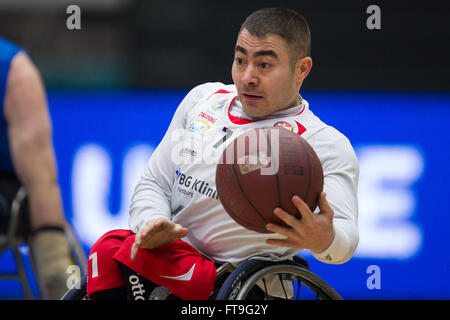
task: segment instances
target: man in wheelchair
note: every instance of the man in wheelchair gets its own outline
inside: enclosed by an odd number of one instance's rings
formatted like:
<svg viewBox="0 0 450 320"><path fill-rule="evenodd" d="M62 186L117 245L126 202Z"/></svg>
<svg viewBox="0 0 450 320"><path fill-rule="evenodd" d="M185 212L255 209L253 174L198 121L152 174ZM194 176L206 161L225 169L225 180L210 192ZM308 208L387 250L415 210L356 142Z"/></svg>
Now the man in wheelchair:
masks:
<svg viewBox="0 0 450 320"><path fill-rule="evenodd" d="M214 295L215 283L219 282L217 264L230 265L238 271L237 278L225 281L228 294L216 293L228 299L243 288L232 288L247 271L240 274L239 267L257 260L284 261L282 266L266 265L260 261L252 276L244 283L259 282L258 287L263 288L269 285L259 278L265 272L295 279L306 268L288 262L303 249L309 249L317 260L327 263L337 264L346 262L352 257L358 242L357 217L357 195L358 163L351 144L343 134L320 121L311 111L299 91L312 66L310 54L310 33L305 19L293 10L282 8L269 8L256 11L245 20L238 35L232 71L233 85L218 83L207 83L195 87L181 102L163 139L153 154L133 194L129 220L130 230L113 230L102 236L93 246L89 255L87 293L92 299L149 299L156 288L165 287L175 296L182 299L207 299ZM280 121L290 123L295 133L301 134L312 146L320 159L324 170L324 192L319 199L319 212L313 213L298 196L292 198L293 203L301 214L300 220L279 209L273 210L289 227L269 224L265 228L273 233L264 234L245 229L229 217L214 194L216 161L197 161L196 155L209 155L223 135L224 131L231 133L228 142L246 130L257 127L277 125ZM186 150L186 145L179 142L180 135L190 142L192 160L186 161L174 158ZM279 290L287 292L282 278ZM249 290L254 294L256 289Z"/></svg>
<svg viewBox="0 0 450 320"><path fill-rule="evenodd" d="M39 72L27 52L22 48L5 39L0 38L0 104L2 111L0 118L0 251L11 246L19 239L30 245L32 257L42 285L41 292L46 294L40 298L59 299L66 291L67 267L74 264L67 239L64 233L67 225L63 214L60 190L57 181L56 164L51 135L51 127L44 87ZM16 216L11 217L13 201L20 192L22 191L21 203Z"/></svg>

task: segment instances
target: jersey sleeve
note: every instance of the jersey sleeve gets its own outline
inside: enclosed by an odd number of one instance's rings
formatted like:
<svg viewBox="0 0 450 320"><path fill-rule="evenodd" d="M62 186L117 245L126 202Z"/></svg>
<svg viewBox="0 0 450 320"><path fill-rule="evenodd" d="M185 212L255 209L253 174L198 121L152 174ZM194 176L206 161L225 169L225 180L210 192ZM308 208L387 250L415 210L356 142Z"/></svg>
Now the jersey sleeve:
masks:
<svg viewBox="0 0 450 320"><path fill-rule="evenodd" d="M349 140L341 133L332 127L326 127L313 135L309 140L322 163L324 174L324 191L327 195L327 200L334 211L333 224L335 232L335 237L330 246L324 251L320 253L312 252L313 256L320 261L331 264L339 264L347 262L353 255L356 249L359 239L359 235L357 226L358 208L357 192L359 173L358 161Z"/></svg>
<svg viewBox="0 0 450 320"><path fill-rule="evenodd" d="M190 112L201 99L217 86L217 83L205 83L194 88L187 94L178 107L166 132L162 140L153 153L133 193L129 213L129 226L131 231L137 233L146 222L161 217L171 219L170 201L171 197L176 168L172 155L174 148L179 142L176 137L180 132L186 128L186 120Z"/></svg>

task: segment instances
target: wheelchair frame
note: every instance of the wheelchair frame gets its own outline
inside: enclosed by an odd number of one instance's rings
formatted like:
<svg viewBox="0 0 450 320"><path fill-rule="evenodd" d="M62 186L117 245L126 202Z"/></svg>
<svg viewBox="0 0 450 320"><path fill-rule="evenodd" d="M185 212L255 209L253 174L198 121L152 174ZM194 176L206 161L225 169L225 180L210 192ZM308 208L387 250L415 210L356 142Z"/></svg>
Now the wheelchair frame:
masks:
<svg viewBox="0 0 450 320"><path fill-rule="evenodd" d="M297 300L301 284L303 284L316 294L316 299L331 300L342 300L342 297L333 288L317 275L310 271L307 261L303 258L299 256L295 256L293 260L286 260L277 262L252 259L235 268L229 263L224 263L217 268L217 282L221 282L219 279L226 276L225 280L219 289L215 288L211 295L211 299L222 300L246 300L248 295L261 279L267 276L278 275L281 283L287 280L292 280L297 281L298 286L297 291ZM64 300L88 300L86 289L87 276L82 278L78 284L67 292L61 299ZM269 296L266 291L263 299L280 299L280 297ZM296 297L288 297L285 291L285 299L292 299Z"/></svg>
<svg viewBox="0 0 450 320"><path fill-rule="evenodd" d="M14 261L18 269L18 273L8 273L0 274L0 280L6 279L10 279L19 281L23 289L24 299L29 300L37 298L33 295L24 265L24 259L20 251L20 245L26 241L22 237L18 236L18 230L21 220L20 211L23 204L27 197L27 193L25 187L20 187L17 192L16 195L11 204L10 213L10 219L7 234L0 234L0 254L8 248L12 249ZM80 267L81 271L82 277L87 274L87 264L85 254L70 226L66 222L65 229L65 235L68 241L75 263ZM47 291L34 260L32 252L30 250L29 254L32 270L37 282L40 299L48 299L48 295Z"/></svg>

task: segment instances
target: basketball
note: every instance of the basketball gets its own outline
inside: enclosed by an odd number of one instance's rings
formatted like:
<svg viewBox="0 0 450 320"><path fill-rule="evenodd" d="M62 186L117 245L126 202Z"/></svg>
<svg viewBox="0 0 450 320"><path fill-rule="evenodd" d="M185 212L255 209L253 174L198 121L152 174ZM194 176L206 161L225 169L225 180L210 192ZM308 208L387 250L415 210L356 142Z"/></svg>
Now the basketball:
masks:
<svg viewBox="0 0 450 320"><path fill-rule="evenodd" d="M308 142L298 135L284 128L278 127L264 127L249 130L236 138L225 148L217 165L216 176L216 187L220 201L227 213L238 223L248 229L262 233L271 233L264 227L268 222L285 226L285 223L273 214L273 210L278 207L300 219L301 216L291 199L295 195L300 196L308 205L312 212L316 209L321 191L323 190L323 172L320 160Z"/></svg>

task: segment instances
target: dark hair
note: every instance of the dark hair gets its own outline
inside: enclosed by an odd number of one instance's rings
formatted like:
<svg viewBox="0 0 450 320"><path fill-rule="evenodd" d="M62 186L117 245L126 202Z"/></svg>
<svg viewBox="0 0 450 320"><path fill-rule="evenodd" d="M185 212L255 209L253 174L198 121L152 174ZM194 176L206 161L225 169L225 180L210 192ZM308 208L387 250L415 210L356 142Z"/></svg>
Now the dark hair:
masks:
<svg viewBox="0 0 450 320"><path fill-rule="evenodd" d="M245 28L251 35L263 38L269 34L274 34L279 36L285 40L287 44L292 65L294 65L301 58L311 55L311 40L309 28L306 19L296 11L286 8L264 8L256 11L249 15L243 23L239 32L239 35Z"/></svg>

